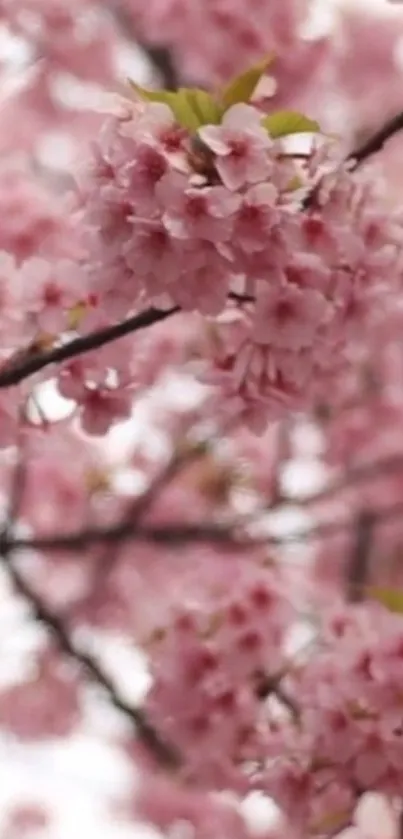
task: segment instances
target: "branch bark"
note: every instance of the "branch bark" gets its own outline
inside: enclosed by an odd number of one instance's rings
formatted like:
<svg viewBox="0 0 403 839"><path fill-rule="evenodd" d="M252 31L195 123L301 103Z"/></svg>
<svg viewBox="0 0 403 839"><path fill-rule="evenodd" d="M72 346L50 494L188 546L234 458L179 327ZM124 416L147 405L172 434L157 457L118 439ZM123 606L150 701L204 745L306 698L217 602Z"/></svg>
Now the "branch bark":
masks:
<svg viewBox="0 0 403 839"><path fill-rule="evenodd" d="M120 696L110 678L99 663L88 653L77 646L66 623L51 607L47 605L15 563L13 557L17 540L13 540L12 533L19 510L24 489L26 468L21 447L11 489L9 507L5 524L0 535L0 559L17 593L28 603L36 620L41 623L56 642L60 650L81 666L85 674L104 690L113 706L127 717L135 725L137 733L143 743L164 766L174 768L180 766L180 757L176 750L162 739L148 720L145 714L141 709L133 707Z"/></svg>
<svg viewBox="0 0 403 839"><path fill-rule="evenodd" d="M358 603L363 599L364 593L364 588L368 577L374 526L376 519L375 514L369 511L365 511L358 516L354 543L350 559L348 563L346 584L347 588L347 600L351 603Z"/></svg>
<svg viewBox="0 0 403 839"><path fill-rule="evenodd" d="M163 741L150 723L142 710L134 707L123 699L118 693L110 678L95 659L89 654L78 648L65 624L54 611L46 605L10 559L10 544L1 547L1 557L17 592L29 605L35 619L43 625L56 642L60 650L80 665L83 670L92 681L103 689L112 705L127 717L130 722L134 724L139 737L143 743L164 766L174 768L180 765L180 759L175 749Z"/></svg>
<svg viewBox="0 0 403 839"><path fill-rule="evenodd" d="M260 545L278 547L301 543L307 544L327 538L354 533L358 521L350 516L344 519L325 522L316 526L295 531L283 536L273 536L269 535L257 536L249 535L245 529L248 524L253 524L253 521L237 521L225 524L206 522L187 524L173 522L168 525L145 526L130 522L119 523L109 527L98 527L88 528L64 534L51 534L47 536L30 538L4 537L0 544L8 550L28 550L73 552L95 544L111 544L128 541L147 542L165 547L183 545L193 542L199 544L205 542L242 550ZM403 502L398 503L380 512L371 514L372 528L379 524L399 518L403 515Z"/></svg>
<svg viewBox="0 0 403 839"><path fill-rule="evenodd" d="M373 155L381 151L388 140L398 133L403 130L403 112L400 112L389 120L373 135L354 151L350 154L348 159L353 162L353 168L354 170Z"/></svg>
<svg viewBox="0 0 403 839"><path fill-rule="evenodd" d="M151 308L133 316L124 321L77 338L47 351L30 355L23 359L19 358L17 362L4 365L0 373L0 390L18 384L35 373L50 365L62 362L99 348L120 338L160 322L166 319L180 310L177 306L167 310L163 311Z"/></svg>

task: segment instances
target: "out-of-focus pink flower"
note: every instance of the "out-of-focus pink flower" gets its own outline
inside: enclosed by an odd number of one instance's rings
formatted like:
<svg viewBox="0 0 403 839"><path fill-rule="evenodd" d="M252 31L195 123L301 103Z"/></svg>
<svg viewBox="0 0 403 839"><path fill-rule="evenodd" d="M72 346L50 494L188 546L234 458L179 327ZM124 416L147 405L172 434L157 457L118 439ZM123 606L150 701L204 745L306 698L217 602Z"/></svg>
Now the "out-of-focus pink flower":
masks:
<svg viewBox="0 0 403 839"><path fill-rule="evenodd" d="M56 656L44 654L38 661L38 673L28 680L4 689L0 693L0 724L10 730L20 739L30 741L44 739L63 738L72 732L81 719L77 680L59 670Z"/></svg>

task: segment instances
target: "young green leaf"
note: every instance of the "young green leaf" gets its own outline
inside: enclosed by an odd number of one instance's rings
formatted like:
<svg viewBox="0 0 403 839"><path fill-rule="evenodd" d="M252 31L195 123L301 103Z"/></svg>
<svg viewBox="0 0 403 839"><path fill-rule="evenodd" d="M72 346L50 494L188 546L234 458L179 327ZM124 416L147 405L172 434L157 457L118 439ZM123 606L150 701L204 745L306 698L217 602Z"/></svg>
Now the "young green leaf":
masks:
<svg viewBox="0 0 403 839"><path fill-rule="evenodd" d="M269 133L271 137L276 138L287 136L300 133L317 133L321 130L319 124L315 121L296 111L287 111L285 110L276 112L267 116L262 119L262 125Z"/></svg>
<svg viewBox="0 0 403 839"><path fill-rule="evenodd" d="M403 590L401 589L374 587L368 587L366 591L367 596L378 601L390 611L396 613L403 614Z"/></svg>
<svg viewBox="0 0 403 839"><path fill-rule="evenodd" d="M199 89L193 89L185 88L178 91L184 94L189 105L198 120L198 127L210 124L218 124L221 120L223 114L223 110L212 96L206 91Z"/></svg>
<svg viewBox="0 0 403 839"><path fill-rule="evenodd" d="M250 68L245 72L234 79L230 83L221 93L220 98L225 110L236 104L249 102L260 80L268 68L274 60L274 56L269 56L262 61Z"/></svg>
<svg viewBox="0 0 403 839"><path fill-rule="evenodd" d="M203 90L187 88L181 88L177 91L155 90L145 89L130 81L131 86L139 97L146 101L163 103L169 106L179 124L191 131L196 131L202 125L221 122L222 110L210 94Z"/></svg>

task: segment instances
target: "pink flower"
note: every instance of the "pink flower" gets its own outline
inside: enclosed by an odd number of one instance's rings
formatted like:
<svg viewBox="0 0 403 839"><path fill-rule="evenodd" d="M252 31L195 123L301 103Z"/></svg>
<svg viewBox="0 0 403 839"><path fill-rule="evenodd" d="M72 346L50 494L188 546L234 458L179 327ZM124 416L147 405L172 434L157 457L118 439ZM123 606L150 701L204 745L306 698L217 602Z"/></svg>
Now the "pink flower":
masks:
<svg viewBox="0 0 403 839"><path fill-rule="evenodd" d="M86 389L82 399L80 400L81 406L81 420L83 429L89 434L94 435L105 435L113 424L126 419L130 416L132 405L132 396L130 391L126 391L118 388L99 388L92 387Z"/></svg>
<svg viewBox="0 0 403 839"><path fill-rule="evenodd" d="M215 594L203 604L203 580L199 580L199 603L194 599L194 605L184 606L179 599L170 623L152 648L152 668L154 682L147 699L148 712L160 729L166 731L166 736L175 741L188 762L187 772L209 788L248 788L248 772L239 771L244 758L256 748L257 753L270 738L268 720L258 699L258 689L268 667L274 674L283 662L284 630L293 611L280 579L269 571L245 573L233 566L233 575L222 581L222 591L216 579ZM215 624L214 616L220 617Z"/></svg>
<svg viewBox="0 0 403 839"><path fill-rule="evenodd" d="M33 258L22 265L20 272L20 280L25 308L31 322L36 329L52 334L57 334L69 328L68 316L70 312L86 295L86 274L76 262L66 260L54 261L37 258Z"/></svg>
<svg viewBox="0 0 403 839"><path fill-rule="evenodd" d="M206 241L201 243L196 247L189 242L187 247L183 248L180 258L186 266L186 270L183 275L187 280L178 283L172 290L172 298L187 312L197 310L206 315L216 315L223 311L226 304L229 284L231 263L223 255L218 252L213 243Z"/></svg>
<svg viewBox="0 0 403 839"><path fill-rule="evenodd" d="M19 280L19 273L13 257L8 253L4 251L0 251L0 332L3 349L8 348L13 348L21 342L24 331L24 323L25 317L22 308L22 299L21 290Z"/></svg>
<svg viewBox="0 0 403 839"><path fill-rule="evenodd" d="M296 351L312 345L321 325L326 323L331 315L331 307L324 296L318 291L313 289L302 289L291 283L281 286L264 284L259 290L258 304L254 320L254 335L256 342L284 350Z"/></svg>
<svg viewBox="0 0 403 839"><path fill-rule="evenodd" d="M241 206L237 214L234 230L234 239L238 247L247 253L252 253L256 251L262 251L266 246L267 238L273 225L278 223L280 215L276 205L278 193L275 187L269 183L262 183L250 188L243 197Z"/></svg>
<svg viewBox="0 0 403 839"><path fill-rule="evenodd" d="M123 166L118 173L118 184L126 189L128 198L132 196L133 204L136 208L136 212L143 212L147 210L152 210L155 206L155 188L168 169L168 162L162 153L151 144L141 143L135 147L133 161Z"/></svg>
<svg viewBox="0 0 403 839"><path fill-rule="evenodd" d="M23 740L30 741L52 738L64 738L72 733L80 721L79 687L76 679L64 671L54 654L46 652L40 655L38 671L33 677L0 691L0 716L1 724L7 727L14 735Z"/></svg>
<svg viewBox="0 0 403 839"><path fill-rule="evenodd" d="M240 204L240 198L221 186L210 187L203 184L193 184L188 178L175 172L170 172L160 182L157 189L157 196L163 207L163 223L173 237L181 239L200 239L215 242L227 241L231 236L233 225L233 217Z"/></svg>
<svg viewBox="0 0 403 839"><path fill-rule="evenodd" d="M273 144L267 132L260 124L261 116L257 110L248 105L239 104L231 107L225 114L221 126L206 126L199 129L200 138L216 156L215 164L224 185L231 190L236 190L247 184L254 184L264 180L269 176L273 166L270 154Z"/></svg>
<svg viewBox="0 0 403 839"><path fill-rule="evenodd" d="M43 806L33 801L32 803L28 802L20 805L14 805L7 814L6 823L7 836L11 839L22 839L26 837L32 836L32 831L36 832L46 830L50 825L51 821L50 812Z"/></svg>
<svg viewBox="0 0 403 839"><path fill-rule="evenodd" d="M164 293L169 293L178 283L179 279L183 274L183 266L180 260L180 248L160 220L149 221L133 220L132 236L123 247L123 254L128 265L142 281L150 297Z"/></svg>
<svg viewBox="0 0 403 839"><path fill-rule="evenodd" d="M121 130L122 135L134 139L140 138L146 142L150 142L155 146L159 146L162 138L176 127L176 122L172 111L166 103L154 102L139 105L137 118L135 126L131 120L123 124Z"/></svg>

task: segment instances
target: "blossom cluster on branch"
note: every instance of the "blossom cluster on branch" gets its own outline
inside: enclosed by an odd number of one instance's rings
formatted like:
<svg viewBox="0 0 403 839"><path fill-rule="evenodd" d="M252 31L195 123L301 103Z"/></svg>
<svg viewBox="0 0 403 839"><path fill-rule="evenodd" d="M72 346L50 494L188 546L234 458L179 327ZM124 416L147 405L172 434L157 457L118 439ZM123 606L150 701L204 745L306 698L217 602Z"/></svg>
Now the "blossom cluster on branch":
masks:
<svg viewBox="0 0 403 839"><path fill-rule="evenodd" d="M332 29L318 37L308 31L313 4L294 0L112 0L0 0L2 33L25 50L28 72L1 101L0 164L0 565L2 650L15 632L7 616L15 599L26 606L22 620L39 627L19 668L0 678L0 732L30 746L38 742L64 743L92 726L97 702L112 707L122 723L110 728L106 714L101 739L118 751L133 781L107 804L111 814L133 825L143 822L166 837L297 839L401 839L403 818L403 527L403 364L403 222L399 157L402 141L400 42L403 32L402 10L377 15L339 5ZM0 837L56 836L51 812L40 801L22 800L0 814ZM107 656L111 640L143 658L148 681L139 699ZM150 87L135 75L126 83L121 59L140 50L149 57ZM263 826L255 825L255 801L272 806ZM62 138L75 146L75 162L63 154ZM10 69L5 57L0 72L9 81Z"/></svg>

